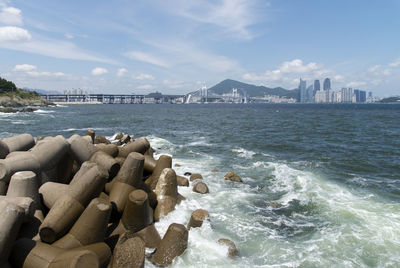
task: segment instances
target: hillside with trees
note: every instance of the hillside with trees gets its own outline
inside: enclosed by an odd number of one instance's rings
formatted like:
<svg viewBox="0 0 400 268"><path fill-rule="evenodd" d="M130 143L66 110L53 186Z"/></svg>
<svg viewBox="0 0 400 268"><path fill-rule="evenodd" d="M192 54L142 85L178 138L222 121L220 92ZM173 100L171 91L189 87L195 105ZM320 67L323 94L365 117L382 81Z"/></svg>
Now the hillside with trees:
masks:
<svg viewBox="0 0 400 268"><path fill-rule="evenodd" d="M229 79L223 81L208 89L209 92L221 95L231 93L233 88L236 88L242 94L246 93L249 97L262 97L265 95L274 95L282 97L291 98L296 98L297 94L297 90L288 90L281 87L272 88L263 86L258 86L249 84Z"/></svg>
<svg viewBox="0 0 400 268"><path fill-rule="evenodd" d="M53 103L48 102L41 97L38 93L34 92L27 91L17 88L15 84L11 81L9 81L0 77L0 106L5 107L14 107L37 106L47 106Z"/></svg>
<svg viewBox="0 0 400 268"><path fill-rule="evenodd" d="M17 89L16 85L12 82L7 80L0 77L0 93L5 92L12 92L17 90Z"/></svg>

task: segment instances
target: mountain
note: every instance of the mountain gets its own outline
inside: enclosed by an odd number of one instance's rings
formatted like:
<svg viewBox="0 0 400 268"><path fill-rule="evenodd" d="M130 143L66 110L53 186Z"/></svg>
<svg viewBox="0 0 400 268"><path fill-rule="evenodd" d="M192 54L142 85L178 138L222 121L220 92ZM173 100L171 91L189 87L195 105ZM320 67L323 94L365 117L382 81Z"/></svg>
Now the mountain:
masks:
<svg viewBox="0 0 400 268"><path fill-rule="evenodd" d="M292 98L296 98L298 90L297 89L293 90L288 90L281 87L271 88L263 86L257 86L229 79L223 81L208 89L208 92L220 95L230 93L232 93L232 89L234 88L238 89L238 92L242 93L247 93L251 97L262 97L265 95L274 95L282 97Z"/></svg>
<svg viewBox="0 0 400 268"><path fill-rule="evenodd" d="M48 95L52 94L63 94L58 91L54 90L49 90L35 89L27 88L23 88L24 90L34 92L38 92L36 93L45 95L50 94Z"/></svg>

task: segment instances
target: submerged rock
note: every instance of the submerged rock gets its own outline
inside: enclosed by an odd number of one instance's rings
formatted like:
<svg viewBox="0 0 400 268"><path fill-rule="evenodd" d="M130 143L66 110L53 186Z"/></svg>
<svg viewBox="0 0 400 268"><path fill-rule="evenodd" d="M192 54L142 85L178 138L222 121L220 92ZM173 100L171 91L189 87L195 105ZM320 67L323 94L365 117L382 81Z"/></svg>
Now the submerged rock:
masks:
<svg viewBox="0 0 400 268"><path fill-rule="evenodd" d="M210 193L209 192L208 186L201 180L199 179L195 181L194 180L194 185L192 190L195 192L202 194Z"/></svg>
<svg viewBox="0 0 400 268"><path fill-rule="evenodd" d="M194 173L190 175L190 181L195 181L193 180L201 179L202 181L203 178L201 174L197 173Z"/></svg>
<svg viewBox="0 0 400 268"><path fill-rule="evenodd" d="M241 178L236 174L233 172L229 172L225 174L224 179L227 180L233 181L236 182L243 182Z"/></svg>
<svg viewBox="0 0 400 268"><path fill-rule="evenodd" d="M238 256L239 254L239 253L236 247L235 243L230 240L225 238L222 238L218 240L218 243L224 245L228 246L228 256L232 258Z"/></svg>

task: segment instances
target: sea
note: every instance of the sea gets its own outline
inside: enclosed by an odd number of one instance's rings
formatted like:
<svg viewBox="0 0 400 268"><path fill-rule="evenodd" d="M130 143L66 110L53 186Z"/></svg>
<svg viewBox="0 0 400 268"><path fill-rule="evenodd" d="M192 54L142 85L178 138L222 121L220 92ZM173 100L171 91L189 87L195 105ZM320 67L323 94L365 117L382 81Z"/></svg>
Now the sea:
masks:
<svg viewBox="0 0 400 268"><path fill-rule="evenodd" d="M187 198L171 213L156 223L156 227L162 236L171 223L187 224L193 211L200 208L208 210L210 217L201 228L191 229L187 248L183 255L175 259L171 267L400 267L400 105L378 104L324 104L192 104L188 105L160 104L136 104L132 105L76 105L41 108L34 113L16 114L0 114L0 139L27 132L36 137L62 135L67 138L76 133L83 135L87 129L94 129L97 135L111 137L118 132L128 133L134 138L147 137L156 152L156 157L165 154L173 156L173 167L179 176L186 172L201 173L211 193L203 195L192 192L191 187L179 187L179 192ZM227 238L233 241L239 251L238 258L227 258L228 248L217 243L219 238ZM224 181L224 175L231 170L243 179L243 183ZM145 267L156 267L147 261Z"/></svg>

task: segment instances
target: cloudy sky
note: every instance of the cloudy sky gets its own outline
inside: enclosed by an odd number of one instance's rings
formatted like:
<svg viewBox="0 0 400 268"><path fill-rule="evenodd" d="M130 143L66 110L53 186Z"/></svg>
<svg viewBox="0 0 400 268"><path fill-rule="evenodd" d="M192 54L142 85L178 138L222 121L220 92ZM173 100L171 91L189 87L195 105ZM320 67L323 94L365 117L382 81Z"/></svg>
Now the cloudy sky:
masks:
<svg viewBox="0 0 400 268"><path fill-rule="evenodd" d="M311 83L313 79L331 78L334 90L347 86L371 91L378 96L400 95L400 0L375 1L371 0L198 0L129 0L106 1L102 0L68 1L53 0L17 1L0 0L0 76L15 82L17 86L60 91L79 88L95 93L147 93L157 91L173 94L185 93L200 88L202 84L211 86L227 78L270 87L280 86L290 89L296 88L300 77Z"/></svg>

